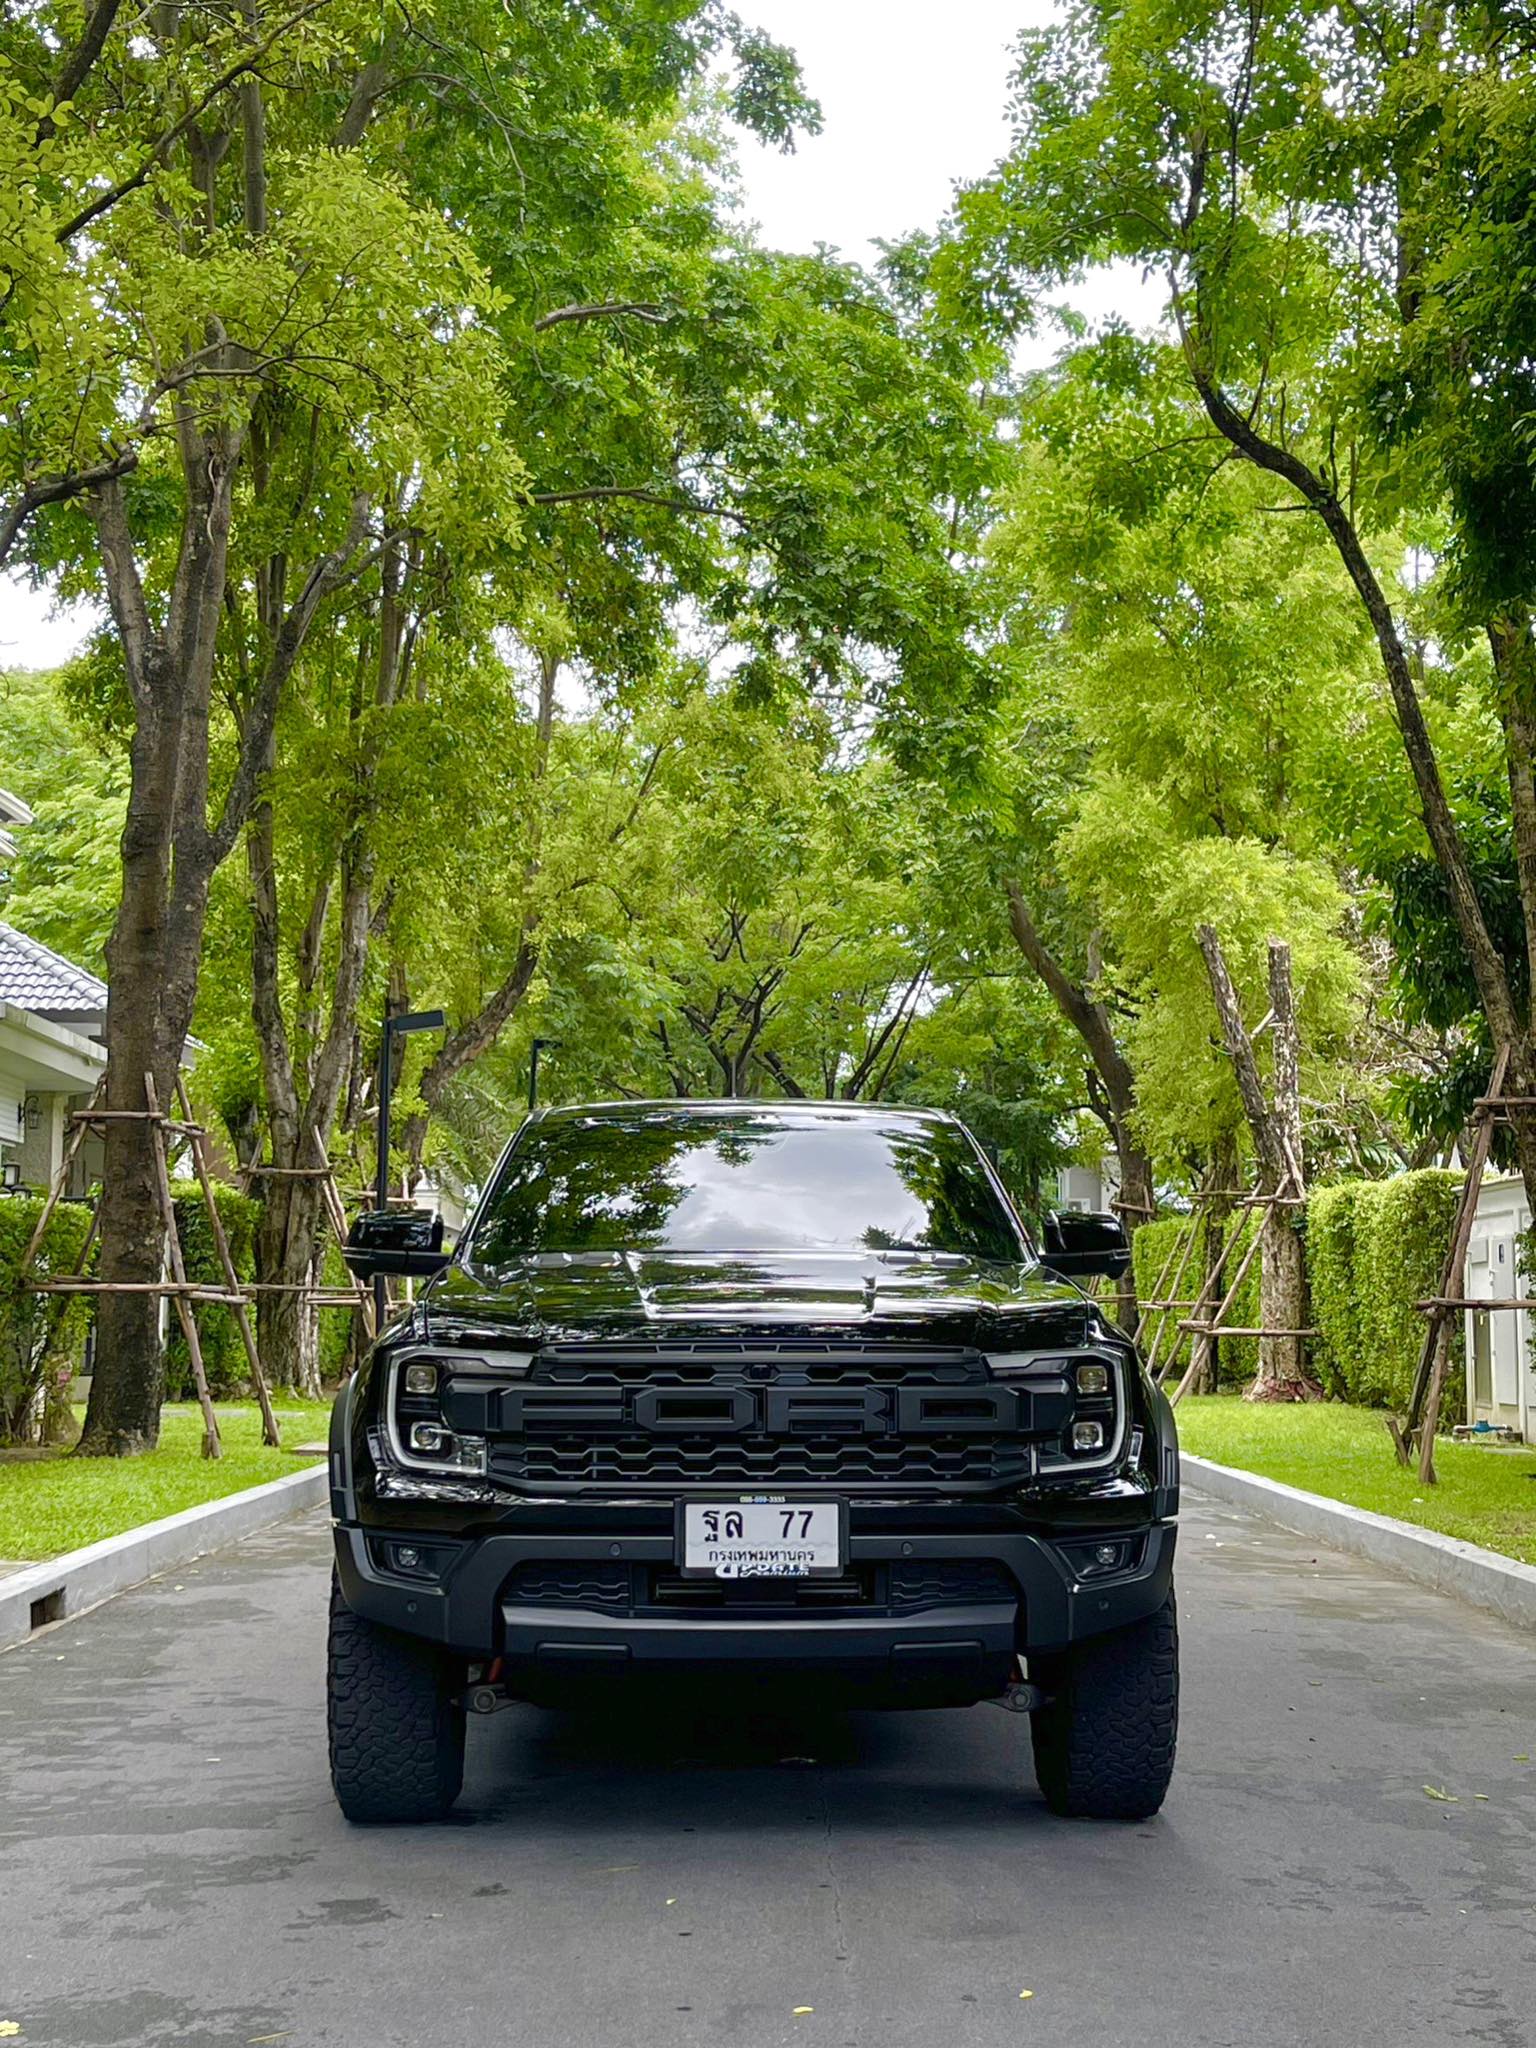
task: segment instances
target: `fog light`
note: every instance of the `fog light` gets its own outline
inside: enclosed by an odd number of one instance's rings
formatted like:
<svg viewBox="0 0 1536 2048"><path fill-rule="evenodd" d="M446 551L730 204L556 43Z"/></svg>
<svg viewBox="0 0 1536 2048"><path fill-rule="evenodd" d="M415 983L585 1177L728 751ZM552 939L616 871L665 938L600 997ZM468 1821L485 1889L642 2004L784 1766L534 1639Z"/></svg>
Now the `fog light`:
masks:
<svg viewBox="0 0 1536 2048"><path fill-rule="evenodd" d="M1110 1568L1117 1564L1120 1558L1120 1550L1118 1545L1106 1543L1098 1545L1093 1552L1094 1561L1099 1567Z"/></svg>
<svg viewBox="0 0 1536 2048"><path fill-rule="evenodd" d="M436 1392L438 1381L437 1369L433 1364L415 1363L407 1366L404 1378L405 1391L410 1394L428 1395Z"/></svg>
<svg viewBox="0 0 1536 2048"><path fill-rule="evenodd" d="M429 1454L441 1451L452 1442L449 1432L437 1424L428 1422L416 1422L411 1426L409 1442L413 1450Z"/></svg>
<svg viewBox="0 0 1536 2048"><path fill-rule="evenodd" d="M401 1570L414 1571L422 1569L423 1559L420 1550L410 1545L396 1545L394 1551L394 1561Z"/></svg>
<svg viewBox="0 0 1536 2048"><path fill-rule="evenodd" d="M1076 1383L1078 1391L1083 1394L1095 1395L1105 1393L1109 1387L1108 1369L1101 1363L1084 1363L1076 1367Z"/></svg>
<svg viewBox="0 0 1536 2048"><path fill-rule="evenodd" d="M1076 1451L1094 1451L1102 1448L1104 1443L1104 1432L1102 1423L1095 1421L1078 1421L1073 1424L1071 1435L1072 1448Z"/></svg>

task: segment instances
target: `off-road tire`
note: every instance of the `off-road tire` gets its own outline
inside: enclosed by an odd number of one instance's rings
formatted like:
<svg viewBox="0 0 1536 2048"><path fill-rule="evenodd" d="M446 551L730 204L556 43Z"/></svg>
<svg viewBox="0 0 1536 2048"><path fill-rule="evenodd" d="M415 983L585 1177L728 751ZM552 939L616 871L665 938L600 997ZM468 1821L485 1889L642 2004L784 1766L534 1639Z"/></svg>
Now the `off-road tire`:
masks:
<svg viewBox="0 0 1536 2048"><path fill-rule="evenodd" d="M1030 1675L1049 1695L1047 1704L1031 1716L1035 1768L1038 1785L1052 1811L1066 1817L1143 1820L1159 1811L1171 1778L1175 1757L1178 1711L1178 1644L1175 1599L1171 1590L1163 1607L1146 1619L1082 1643L1054 1657L1030 1660Z"/></svg>
<svg viewBox="0 0 1536 2048"><path fill-rule="evenodd" d="M346 1818L357 1823L418 1822L443 1816L462 1789L466 1714L455 1693L463 1671L434 1646L383 1628L351 1612L333 1575L329 1624L327 1694L330 1769L335 1796Z"/></svg>

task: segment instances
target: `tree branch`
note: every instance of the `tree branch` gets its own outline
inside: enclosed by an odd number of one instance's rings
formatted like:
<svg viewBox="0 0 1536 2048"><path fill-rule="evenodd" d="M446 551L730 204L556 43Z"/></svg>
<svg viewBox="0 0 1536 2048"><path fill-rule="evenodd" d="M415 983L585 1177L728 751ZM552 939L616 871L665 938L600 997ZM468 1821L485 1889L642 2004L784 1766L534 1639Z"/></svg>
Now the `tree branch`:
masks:
<svg viewBox="0 0 1536 2048"><path fill-rule="evenodd" d="M183 116L157 139L137 169L98 196L54 232L56 241L64 243L147 181L170 147L195 125L205 110L225 91L254 69L278 41L294 27L329 4L329 0L309 0L272 30L263 40L227 69L203 92Z"/></svg>
<svg viewBox="0 0 1536 2048"><path fill-rule="evenodd" d="M537 318L533 324L533 332L540 333L562 324L620 316L632 316L656 324L664 324L671 316L659 305L641 302L595 302L587 304L575 303L556 308Z"/></svg>
<svg viewBox="0 0 1536 2048"><path fill-rule="evenodd" d="M119 11L120 0L96 0L96 4L89 12L80 38L62 62L52 89L52 96L55 106L72 100L99 57ZM56 124L50 112L39 118L35 139L40 143L51 138L56 131Z"/></svg>
<svg viewBox="0 0 1536 2048"><path fill-rule="evenodd" d="M365 534L369 500L359 493L354 502L347 532L338 547L315 562L285 618L264 669L255 700L247 712L237 764L217 823L209 835L207 853L214 867L228 854L250 811L275 722L281 694L301 652L316 610L327 595L346 579Z"/></svg>
<svg viewBox="0 0 1536 2048"><path fill-rule="evenodd" d="M138 451L127 451L91 468L33 479L0 513L0 565L6 561L27 521L36 510L95 490L124 476L138 465Z"/></svg>
<svg viewBox="0 0 1536 2048"><path fill-rule="evenodd" d="M1399 729L1418 792L1422 820L1447 887L1453 911L1495 1043L1514 1043L1520 1031L1509 981L1487 927L1458 826L1444 790L1433 745L1391 607L1372 568L1351 518L1332 489L1302 458L1258 432L1217 383L1189 323L1177 278L1171 278L1173 308L1187 369L1209 418L1230 443L1257 467L1288 482L1323 522L1371 621L1391 693Z"/></svg>
<svg viewBox="0 0 1536 2048"><path fill-rule="evenodd" d="M712 516L728 520L746 528L750 523L747 517L731 508L710 502L671 496L642 486L593 485L566 490L532 493L528 501L534 504L551 505L591 501L632 500L683 513Z"/></svg>

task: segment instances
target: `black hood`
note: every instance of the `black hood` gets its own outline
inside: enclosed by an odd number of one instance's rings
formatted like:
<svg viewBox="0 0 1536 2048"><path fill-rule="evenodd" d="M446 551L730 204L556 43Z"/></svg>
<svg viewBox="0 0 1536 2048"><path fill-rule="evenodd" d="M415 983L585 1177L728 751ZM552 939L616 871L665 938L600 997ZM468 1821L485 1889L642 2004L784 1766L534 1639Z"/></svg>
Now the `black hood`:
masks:
<svg viewBox="0 0 1536 2048"><path fill-rule="evenodd" d="M433 1342L527 1341L532 1344L647 1340L660 1342L764 1334L847 1341L971 1345L986 1349L1081 1342L1091 1308L1079 1290L1034 1263L994 1263L952 1254L865 1252L691 1253L687 1252L543 1254L489 1271L453 1265L433 1284L422 1306L427 1338Z"/></svg>

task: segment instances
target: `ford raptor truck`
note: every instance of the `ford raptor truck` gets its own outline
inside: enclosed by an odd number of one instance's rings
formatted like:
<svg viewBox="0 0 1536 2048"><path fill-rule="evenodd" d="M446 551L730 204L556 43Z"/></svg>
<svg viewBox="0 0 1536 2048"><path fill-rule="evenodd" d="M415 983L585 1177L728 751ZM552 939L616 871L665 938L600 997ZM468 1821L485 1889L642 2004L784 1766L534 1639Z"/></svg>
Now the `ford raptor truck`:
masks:
<svg viewBox="0 0 1536 2048"><path fill-rule="evenodd" d="M927 1708L995 1701L1029 1714L1039 1790L1057 1814L1140 1820L1160 1808L1174 1763L1178 1678L1173 1569L1179 1462L1172 1413L1122 1332L1079 1282L1125 1271L1128 1241L1111 1215L1053 1214L1036 1243L976 1142L951 1115L882 1105L683 1100L537 1110L512 1138L451 1255L436 1218L397 1210L360 1216L346 1250L355 1274L409 1274L426 1283L337 1397L329 1446L335 1556L327 1672L330 1762L340 1808L354 1822L414 1821L444 1814L461 1790L467 1716L519 1702L562 1704L660 1681L714 1698L732 1679L825 1702Z"/></svg>

